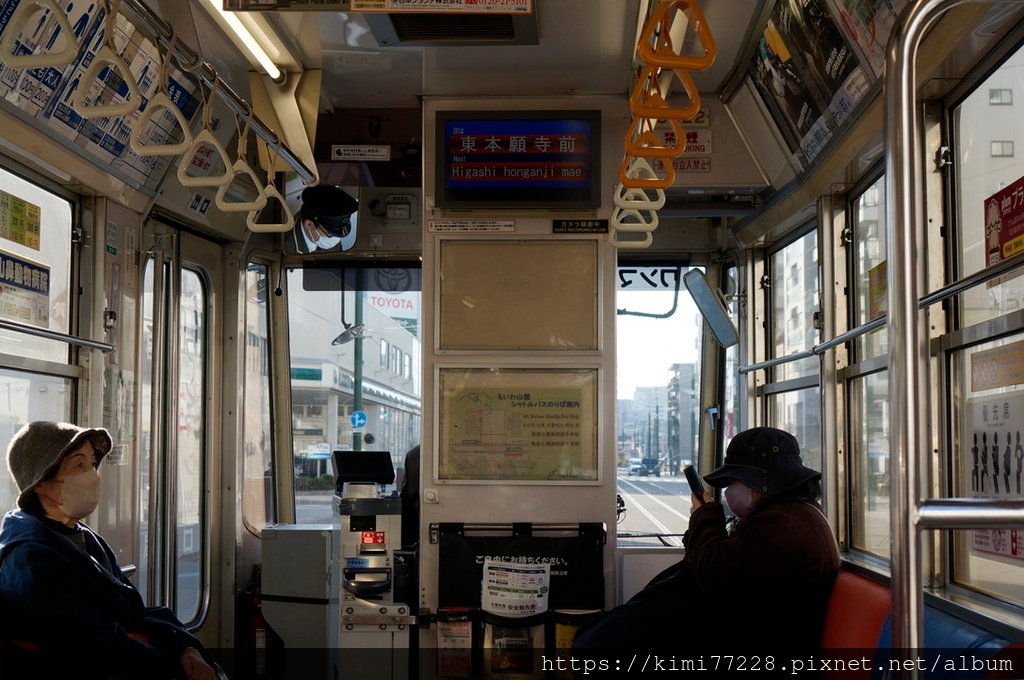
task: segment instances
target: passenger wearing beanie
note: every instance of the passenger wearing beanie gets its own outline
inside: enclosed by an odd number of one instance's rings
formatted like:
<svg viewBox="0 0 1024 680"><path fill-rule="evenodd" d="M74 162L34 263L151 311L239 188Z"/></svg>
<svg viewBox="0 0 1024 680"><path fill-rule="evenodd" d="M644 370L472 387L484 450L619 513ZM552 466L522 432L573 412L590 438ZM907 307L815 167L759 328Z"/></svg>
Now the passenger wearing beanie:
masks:
<svg viewBox="0 0 1024 680"><path fill-rule="evenodd" d="M37 675L48 671L75 678L181 678L211 680L218 676L202 655L202 647L166 607L146 608L137 590L122 573L108 544L81 521L95 510L99 501L100 479L97 468L113 445L106 429L81 428L71 424L39 421L24 426L13 438L7 452L8 469L19 490L18 509L7 513L0 528L0 631L6 639L17 641L11 648L32 647L19 658ZM17 660L7 651L2 662L5 671L12 670Z"/></svg>
<svg viewBox="0 0 1024 680"><path fill-rule="evenodd" d="M729 443L724 465L704 478L711 486L725 489L725 501L737 519L731 532L727 528L725 508L707 491L702 499L694 496L688 530L684 537L685 558L657 576L636 596L579 629L574 645L578 648L618 648L626 650L655 650L680 656L706 654L778 655L787 652L817 653L830 593L840 562L837 541L817 501L820 496L820 473L802 464L796 439L785 431L761 426L740 433Z"/></svg>

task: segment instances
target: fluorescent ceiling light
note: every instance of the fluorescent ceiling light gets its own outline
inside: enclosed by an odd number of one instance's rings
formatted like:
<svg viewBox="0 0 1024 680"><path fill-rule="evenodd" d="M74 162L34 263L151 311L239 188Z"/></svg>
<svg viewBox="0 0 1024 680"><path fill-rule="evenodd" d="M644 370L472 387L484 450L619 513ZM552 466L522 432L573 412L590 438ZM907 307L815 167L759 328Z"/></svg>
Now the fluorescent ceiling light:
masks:
<svg viewBox="0 0 1024 680"><path fill-rule="evenodd" d="M207 4L213 11L221 16L225 22L252 57L274 81L278 80L281 76L281 71L268 54L264 48L233 12L223 10L222 0L206 0Z"/></svg>

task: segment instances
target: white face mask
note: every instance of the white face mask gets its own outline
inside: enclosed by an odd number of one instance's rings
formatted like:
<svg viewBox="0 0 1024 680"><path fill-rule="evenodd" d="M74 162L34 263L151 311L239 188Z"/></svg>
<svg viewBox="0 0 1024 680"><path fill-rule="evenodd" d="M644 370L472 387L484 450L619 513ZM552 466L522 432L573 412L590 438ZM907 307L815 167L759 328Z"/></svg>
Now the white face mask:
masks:
<svg viewBox="0 0 1024 680"><path fill-rule="evenodd" d="M755 502L753 496L753 489L734 479L734 481L730 482L725 491L725 499L726 503L732 512L738 517L742 519L747 517L752 513L755 508Z"/></svg>
<svg viewBox="0 0 1024 680"><path fill-rule="evenodd" d="M319 239L315 242L318 248L322 250L329 250L335 248L341 241L341 237L333 236L326 236Z"/></svg>
<svg viewBox="0 0 1024 680"><path fill-rule="evenodd" d="M79 474L58 478L61 483L61 499L59 503L61 510L70 517L74 519L83 519L93 512L98 505L100 492L101 479L97 470L93 468Z"/></svg>

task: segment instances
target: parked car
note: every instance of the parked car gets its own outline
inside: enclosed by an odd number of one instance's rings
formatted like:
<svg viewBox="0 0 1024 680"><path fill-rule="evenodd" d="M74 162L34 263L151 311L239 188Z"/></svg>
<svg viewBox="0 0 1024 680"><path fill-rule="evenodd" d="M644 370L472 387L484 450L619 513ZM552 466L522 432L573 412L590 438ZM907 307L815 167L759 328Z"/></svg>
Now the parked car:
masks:
<svg viewBox="0 0 1024 680"><path fill-rule="evenodd" d="M634 475L641 474L643 467L642 459L638 458L630 458L628 466L628 474Z"/></svg>

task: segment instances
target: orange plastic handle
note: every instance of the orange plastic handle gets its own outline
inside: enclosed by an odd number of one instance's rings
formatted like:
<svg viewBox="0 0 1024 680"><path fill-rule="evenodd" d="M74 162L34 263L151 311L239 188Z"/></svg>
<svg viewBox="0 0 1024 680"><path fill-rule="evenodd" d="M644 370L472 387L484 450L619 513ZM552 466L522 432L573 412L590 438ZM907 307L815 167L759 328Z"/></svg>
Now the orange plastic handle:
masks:
<svg viewBox="0 0 1024 680"><path fill-rule="evenodd" d="M676 141L674 145L666 145L650 127L650 119L634 117L631 121L624 138L624 146L627 154L632 156L660 158L673 158L680 155L684 149L684 134L678 121L673 119L668 120Z"/></svg>
<svg viewBox="0 0 1024 680"><path fill-rule="evenodd" d="M686 0L661 0L654 12L645 23L638 42L639 58L647 65L698 71L708 69L717 57L717 48L706 19L697 4ZM689 11L697 34L704 49L704 55L682 55L675 52L669 36L671 21L675 10Z"/></svg>
<svg viewBox="0 0 1024 680"><path fill-rule="evenodd" d="M666 177L659 177L644 157L634 157L627 154L620 165L619 174L619 182L626 187L645 189L649 188L656 189L663 189L672 185L675 180L675 169L671 163L662 164L667 173ZM643 176L646 172L647 177Z"/></svg>
<svg viewBox="0 0 1024 680"><path fill-rule="evenodd" d="M646 118L686 120L692 119L698 112L700 105L700 96L692 76L688 71L677 69L670 69L683 85L683 89L691 102L685 107L670 107L662 94L659 75L661 71L660 67L646 66L638 77L630 96L630 108L633 115Z"/></svg>

